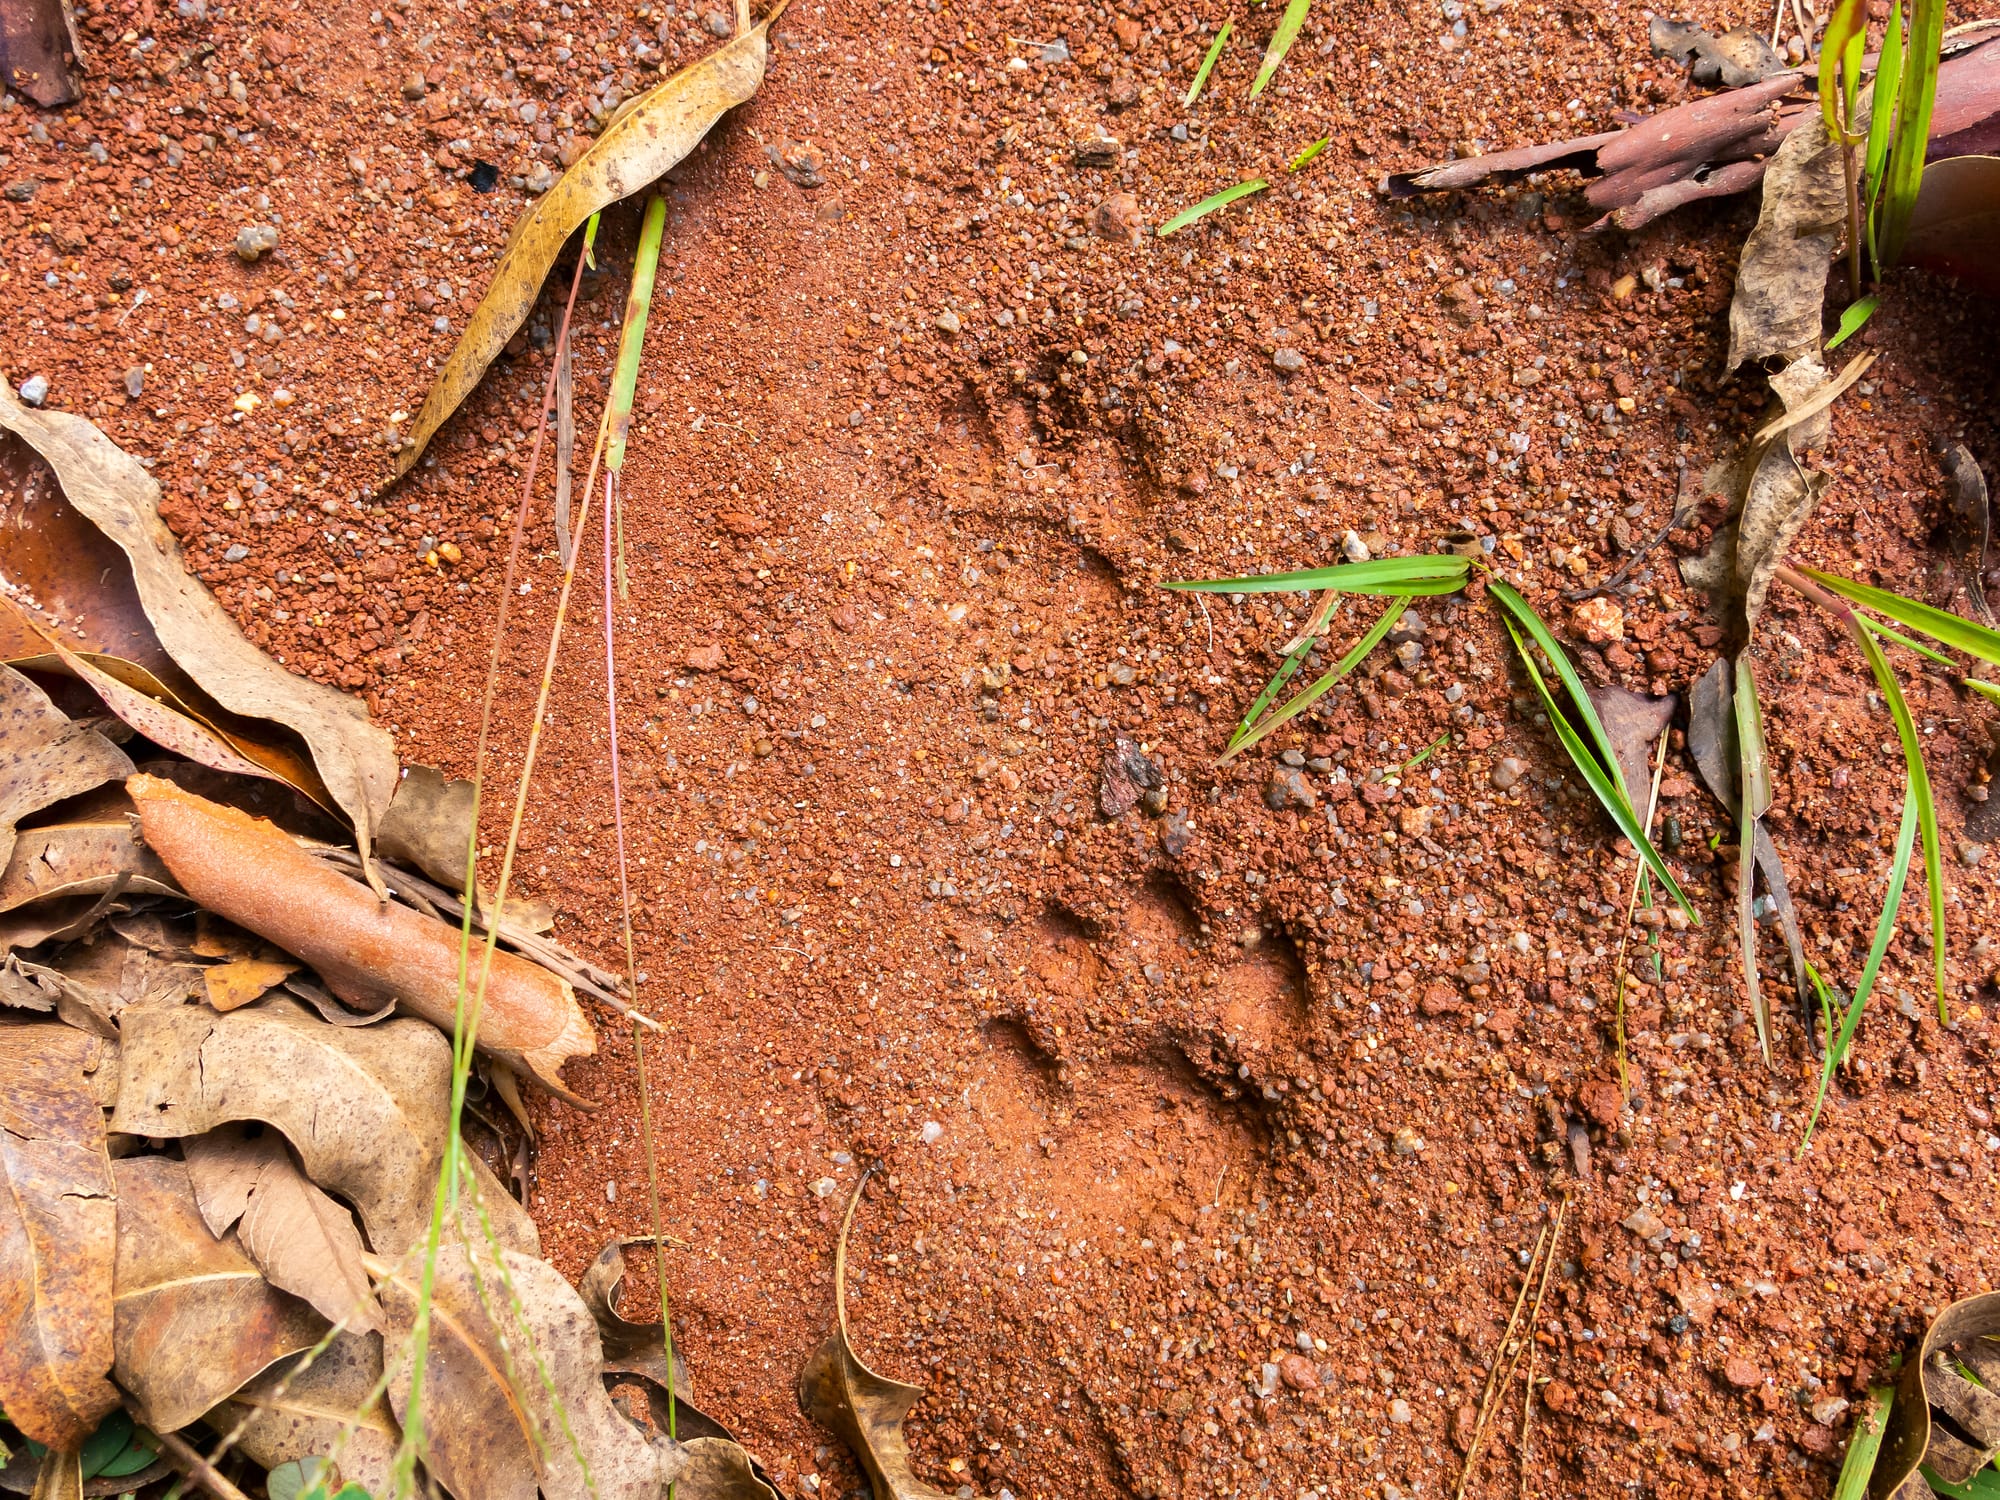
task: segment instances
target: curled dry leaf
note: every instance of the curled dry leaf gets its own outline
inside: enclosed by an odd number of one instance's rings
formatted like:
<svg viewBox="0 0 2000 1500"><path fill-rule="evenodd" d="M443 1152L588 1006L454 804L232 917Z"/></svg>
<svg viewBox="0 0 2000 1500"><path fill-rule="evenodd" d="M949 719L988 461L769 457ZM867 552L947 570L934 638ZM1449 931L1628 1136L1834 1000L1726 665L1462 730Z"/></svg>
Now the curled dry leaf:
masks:
<svg viewBox="0 0 2000 1500"><path fill-rule="evenodd" d="M846 1246L853 1215L869 1176L865 1172L846 1209L837 1241L834 1272L837 1321L835 1330L809 1360L799 1379L799 1400L803 1412L842 1437L869 1475L877 1500L948 1500L942 1492L920 1481L912 1471L903 1424L909 1410L922 1395L924 1389L885 1378L863 1364L853 1350L848 1333L844 1289Z"/></svg>
<svg viewBox="0 0 2000 1500"><path fill-rule="evenodd" d="M201 985L199 968L138 946L107 926L101 926L85 939L71 944L38 965L17 960L18 968L54 999L58 1014L69 1024L109 1039L116 1039L122 1014L133 1007L180 1004Z"/></svg>
<svg viewBox="0 0 2000 1500"><path fill-rule="evenodd" d="M123 751L86 723L74 721L60 711L39 687L11 667L0 666L0 867L7 866L16 838L15 825L26 815L131 774L131 763Z"/></svg>
<svg viewBox="0 0 2000 1500"><path fill-rule="evenodd" d="M1732 497L1734 518L1717 533L1707 552L1682 562L1684 580L1710 594L1733 636L1746 641L1756 622L1775 572L1830 481L1828 474L1805 467L1797 455L1823 442L1831 423L1823 405L1804 415L1827 384L1826 371L1816 355L1806 353L1769 379L1785 413L1802 412L1801 420L1788 426L1769 424L1773 435L1763 443L1754 442L1737 459L1716 464L1705 477L1706 489Z"/></svg>
<svg viewBox="0 0 2000 1500"><path fill-rule="evenodd" d="M176 540L157 514L158 486L144 468L88 421L67 413L35 410L20 403L9 384L0 381L0 427L22 438L53 469L66 502L121 551L146 619L164 654L213 701L240 718L281 726L303 739L324 790L354 827L357 845L365 859L372 848L374 831L395 790L398 763L390 735L370 721L360 701L291 674L246 639L224 609L187 572ZM0 550L0 570L11 566Z"/></svg>
<svg viewBox="0 0 2000 1500"><path fill-rule="evenodd" d="M1984 594L1984 578L1991 527L1990 495L1984 472L1965 443L1933 439L1933 448L1948 485L1947 536L1960 568L1962 582L1980 617L1991 626L1995 620Z"/></svg>
<svg viewBox="0 0 2000 1500"><path fill-rule="evenodd" d="M425 1463L431 1474L462 1500L534 1500L538 1487L545 1500L656 1500L681 1472L683 1457L667 1443L654 1443L615 1409L600 1380L601 1351L592 1317L577 1293L554 1268L533 1256L481 1246L441 1252L435 1271L431 1337L425 1379ZM392 1333L406 1334L415 1320L416 1273L377 1266ZM406 1368L393 1374L388 1394L400 1420L405 1418L410 1378Z"/></svg>
<svg viewBox="0 0 2000 1500"><path fill-rule="evenodd" d="M116 1228L115 1190L94 1074L108 1059L105 1042L59 1023L0 1026L0 1234L0 1406L22 1433L59 1451L75 1451L119 1401L107 1377L113 1356L111 1306Z"/></svg>
<svg viewBox="0 0 2000 1500"><path fill-rule="evenodd" d="M113 809L77 820L17 833L13 854L0 876L0 912L68 896L99 895L114 889L126 894L180 895L181 889L155 854L139 841L130 813Z"/></svg>
<svg viewBox="0 0 2000 1500"><path fill-rule="evenodd" d="M233 1010L257 1000L297 971L298 965L289 962L254 957L228 961L205 969L202 976L208 1002L218 1011Z"/></svg>
<svg viewBox="0 0 2000 1500"><path fill-rule="evenodd" d="M767 30L783 6L766 19L627 103L579 160L517 222L485 294L431 388L395 462L396 477L413 467L439 426L456 410L532 309L548 273L570 235L594 213L642 189L683 160L728 109L753 97L763 80L767 58Z"/></svg>
<svg viewBox="0 0 2000 1500"><path fill-rule="evenodd" d="M780 1500L777 1492L761 1473L748 1451L732 1440L718 1436L702 1436L685 1439L680 1447L685 1466L676 1484L676 1495L687 1500Z"/></svg>
<svg viewBox="0 0 2000 1500"><path fill-rule="evenodd" d="M1789 134L1766 171L1760 219L1744 244L1730 315L1730 344L1725 368L1776 356L1789 361L1818 350L1828 268L1845 213L1844 182L1839 148L1830 141L1824 122L1816 116Z"/></svg>
<svg viewBox="0 0 2000 1500"><path fill-rule="evenodd" d="M1946 1307L1929 1327L1915 1355L1904 1363L1882 1446L1869 1482L1869 1494L1882 1497L1931 1492L1917 1473L1920 1462L1949 1484L1966 1485L2000 1450L2000 1348L2000 1292L1970 1296ZM1968 1381L1960 1367L1978 1377Z"/></svg>
<svg viewBox="0 0 2000 1500"><path fill-rule="evenodd" d="M644 1386L656 1423L662 1426L663 1403L670 1398L675 1406L676 1430L684 1445L695 1438L716 1438L734 1445L735 1440L728 1428L694 1404L684 1363L677 1356L669 1380L662 1321L633 1322L621 1312L626 1247L652 1246L653 1236L628 1236L611 1241L586 1271L577 1289L597 1325L603 1356L601 1367L607 1385L615 1385L620 1377L634 1379ZM757 1464L745 1454L745 1460L754 1472Z"/></svg>
<svg viewBox="0 0 2000 1500"><path fill-rule="evenodd" d="M463 889L474 816L475 789L471 781L447 779L434 768L414 765L407 766L378 831L378 848L382 857L408 864L454 889Z"/></svg>
<svg viewBox="0 0 2000 1500"><path fill-rule="evenodd" d="M217 1239L201 1219L185 1162L162 1156L134 1156L114 1163L118 1196L114 1372L145 1424L157 1432L175 1431L193 1421L279 1359L314 1345L328 1326L308 1305L270 1285L234 1239Z"/></svg>
<svg viewBox="0 0 2000 1500"><path fill-rule="evenodd" d="M1737 27L1716 37L1695 24L1654 16L1649 25L1649 42L1654 53L1690 65L1690 80L1700 87L1745 88L1783 70L1785 64L1759 28L1747 26Z"/></svg>
<svg viewBox="0 0 2000 1500"><path fill-rule="evenodd" d="M313 1182L354 1204L375 1254L398 1257L425 1235L443 1149L450 1066L449 1042L426 1022L397 1019L366 1028L329 1027L289 1000L272 997L242 1010L220 1015L198 1006L128 1011L121 1031L119 1092L110 1127L129 1134L184 1139L232 1122L258 1120L284 1133ZM512 1198L488 1176L485 1197L503 1242L532 1250L538 1245L532 1224Z"/></svg>
<svg viewBox="0 0 2000 1500"><path fill-rule="evenodd" d="M307 1180L274 1130L254 1137L239 1128L228 1127L182 1142L190 1178L204 1222L219 1237L235 1227L237 1239L272 1284L305 1300L332 1323L345 1318L350 1329L380 1331L381 1313L363 1264L364 1249L351 1212Z"/></svg>
<svg viewBox="0 0 2000 1500"><path fill-rule="evenodd" d="M366 1011L389 999L449 1032L454 1027L459 999L460 934L457 929L398 904L378 902L369 890L318 861L276 827L191 794L162 779L140 775L126 783L138 806L144 838L197 902L304 960L340 999ZM523 1066L552 1090L563 1091L559 1070L568 1057L594 1052L596 1036L569 983L513 954L496 952L476 1037L480 1048ZM474 949L474 975L482 958Z"/></svg>
<svg viewBox="0 0 2000 1500"><path fill-rule="evenodd" d="M383 1373L383 1348L380 1334L343 1332L307 1366L305 1356L271 1367L204 1416L209 1426L224 1434L243 1424L234 1447L267 1470L280 1464L333 1453L339 1443L338 1469L343 1480L361 1484L372 1496L389 1496L391 1467L401 1432L377 1384Z"/></svg>

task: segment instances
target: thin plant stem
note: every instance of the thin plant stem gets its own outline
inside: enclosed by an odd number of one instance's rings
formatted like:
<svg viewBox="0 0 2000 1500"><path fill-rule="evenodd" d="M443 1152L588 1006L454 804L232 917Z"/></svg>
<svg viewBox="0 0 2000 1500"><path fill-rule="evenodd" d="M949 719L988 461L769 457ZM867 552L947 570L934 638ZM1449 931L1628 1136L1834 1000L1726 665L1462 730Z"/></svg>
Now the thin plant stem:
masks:
<svg viewBox="0 0 2000 1500"><path fill-rule="evenodd" d="M1630 1097L1627 1047L1625 998L1628 973L1626 963L1627 946L1636 911L1647 877L1647 868L1641 859L1636 871L1619 948L1616 971L1614 1024L1615 1028L1616 1060L1622 1096ZM1657 810L1666 754L1667 736L1663 733L1658 744L1654 774L1647 806L1645 828L1649 837Z"/></svg>

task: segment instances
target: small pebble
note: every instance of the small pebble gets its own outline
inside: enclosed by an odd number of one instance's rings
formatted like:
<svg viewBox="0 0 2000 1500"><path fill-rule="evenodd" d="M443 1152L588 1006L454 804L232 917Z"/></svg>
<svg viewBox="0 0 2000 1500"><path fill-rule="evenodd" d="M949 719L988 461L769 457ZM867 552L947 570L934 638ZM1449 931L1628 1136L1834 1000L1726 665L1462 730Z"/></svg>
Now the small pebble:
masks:
<svg viewBox="0 0 2000 1500"><path fill-rule="evenodd" d="M920 1131L920 1141L927 1146L934 1143L943 1136L944 1130L941 1124L933 1120L925 1122Z"/></svg>
<svg viewBox="0 0 2000 1500"><path fill-rule="evenodd" d="M50 387L49 379L44 375L37 373L27 378L19 388L20 399L29 406L40 407L46 398Z"/></svg>
<svg viewBox="0 0 2000 1500"><path fill-rule="evenodd" d="M1275 812L1291 808L1311 809L1317 806L1317 795L1306 776L1300 769L1282 765L1273 769L1262 792L1265 804Z"/></svg>
<svg viewBox="0 0 2000 1500"><path fill-rule="evenodd" d="M123 376L123 386L129 398L136 399L142 395L145 382L145 371L143 367L135 366L126 370Z"/></svg>
<svg viewBox="0 0 2000 1500"><path fill-rule="evenodd" d="M1278 348L1273 355L1273 362L1278 370L1289 373L1296 372L1305 368L1306 361L1303 355L1295 349L1287 346Z"/></svg>
<svg viewBox="0 0 2000 1500"><path fill-rule="evenodd" d="M414 102L423 99L427 92L427 84L422 74L414 72L406 76L401 87L403 99Z"/></svg>
<svg viewBox="0 0 2000 1500"><path fill-rule="evenodd" d="M239 259L246 263L254 263L278 245L279 233L275 226L266 223L248 225L240 230L234 242L234 250Z"/></svg>
<svg viewBox="0 0 2000 1500"><path fill-rule="evenodd" d="M1968 840L1959 842L1957 852L1961 864L1968 868L1976 867L1982 862L1988 847L1983 843Z"/></svg>
<svg viewBox="0 0 2000 1500"><path fill-rule="evenodd" d="M1343 555L1351 562L1364 562L1370 559L1371 553L1368 546L1356 532L1350 529L1344 533L1341 544Z"/></svg>
<svg viewBox="0 0 2000 1500"><path fill-rule="evenodd" d="M705 16L704 21L707 28L715 37L722 38L730 36L733 30L733 24L728 16L718 11L711 11Z"/></svg>
<svg viewBox="0 0 2000 1500"><path fill-rule="evenodd" d="M1388 1415L1391 1422L1401 1425L1408 1425L1414 1417L1409 1402L1401 1398L1395 1398L1389 1404Z"/></svg>
<svg viewBox="0 0 2000 1500"><path fill-rule="evenodd" d="M962 324L958 314L948 308L937 315L932 324L939 331L949 336L956 336L962 329Z"/></svg>
<svg viewBox="0 0 2000 1500"><path fill-rule="evenodd" d="M1491 783L1497 790L1506 791L1516 786L1527 773L1528 768L1525 762L1516 757L1502 758L1493 768L1489 777Z"/></svg>

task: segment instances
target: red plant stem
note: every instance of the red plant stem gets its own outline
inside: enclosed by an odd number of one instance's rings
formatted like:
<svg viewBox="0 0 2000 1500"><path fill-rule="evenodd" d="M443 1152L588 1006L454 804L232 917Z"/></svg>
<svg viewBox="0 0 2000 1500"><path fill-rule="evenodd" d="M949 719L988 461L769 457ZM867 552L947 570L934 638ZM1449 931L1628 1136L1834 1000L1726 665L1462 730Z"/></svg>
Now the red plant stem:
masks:
<svg viewBox="0 0 2000 1500"><path fill-rule="evenodd" d="M1833 595L1789 566L1780 565L1776 571L1776 577L1801 595L1829 612L1852 629L1855 618L1853 609L1844 601Z"/></svg>

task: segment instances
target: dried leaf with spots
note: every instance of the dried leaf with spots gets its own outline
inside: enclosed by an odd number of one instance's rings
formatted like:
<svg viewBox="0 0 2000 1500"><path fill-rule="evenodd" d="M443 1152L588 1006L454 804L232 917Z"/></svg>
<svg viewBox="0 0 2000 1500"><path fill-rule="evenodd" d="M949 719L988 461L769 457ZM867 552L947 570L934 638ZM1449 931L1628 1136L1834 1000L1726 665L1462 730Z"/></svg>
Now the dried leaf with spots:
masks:
<svg viewBox="0 0 2000 1500"><path fill-rule="evenodd" d="M412 866L453 889L463 889L474 816L475 788L469 780L449 780L432 767L407 766L378 831L378 848L382 857Z"/></svg>
<svg viewBox="0 0 2000 1500"><path fill-rule="evenodd" d="M16 837L16 825L22 817L131 774L132 764L126 754L87 723L75 721L60 711L40 688L12 667L0 666L0 868L8 864Z"/></svg>
<svg viewBox="0 0 2000 1500"><path fill-rule="evenodd" d="M209 1426L225 1434L244 1424L234 1447L266 1470L280 1464L328 1454L341 1442L339 1468L343 1479L363 1485L373 1496L389 1496L391 1465L401 1431L377 1385L383 1374L383 1346L379 1334L343 1332L307 1366L305 1356L271 1367L204 1416Z"/></svg>
<svg viewBox="0 0 2000 1500"><path fill-rule="evenodd" d="M395 790L398 763L391 736L370 721L361 701L291 674L245 638L227 613L187 572L177 542L158 515L158 485L146 470L88 421L67 413L34 410L19 402L11 386L0 381L0 427L19 436L52 467L65 500L122 552L144 614L167 658L222 708L245 719L278 726L304 740L320 782L352 825L364 860L372 849L374 831Z"/></svg>
<svg viewBox="0 0 2000 1500"><path fill-rule="evenodd" d="M0 1025L0 1406L22 1433L59 1451L75 1451L119 1400L107 1377L113 1362L112 1292L114 1281L116 1218L115 1189L94 1073L109 1061L105 1042L59 1023Z"/></svg>
<svg viewBox="0 0 2000 1500"><path fill-rule="evenodd" d="M684 1467L682 1455L666 1442L654 1442L615 1409L600 1380L601 1350L591 1314L575 1290L548 1264L529 1255L455 1246L440 1253L435 1273L430 1344L425 1373L425 1465L459 1500L533 1500L538 1490L545 1500L656 1500ZM392 1335L405 1336L414 1322L417 1289L415 1271L376 1265ZM404 1369L393 1372L388 1394L399 1420L405 1420L410 1377Z"/></svg>
<svg viewBox="0 0 2000 1500"><path fill-rule="evenodd" d="M185 1427L279 1359L314 1345L328 1324L304 1302L271 1286L235 1239L217 1239L202 1220L185 1162L156 1155L123 1158L114 1164L118 1196L114 1374L147 1426L164 1433Z"/></svg>
<svg viewBox="0 0 2000 1500"><path fill-rule="evenodd" d="M238 1240L272 1285L304 1299L332 1323L345 1318L350 1329L380 1331L381 1313L363 1264L364 1249L351 1212L307 1180L274 1130L254 1137L239 1127L228 1127L182 1142L190 1179L204 1221L218 1237L234 1226Z"/></svg>
<svg viewBox="0 0 2000 1500"><path fill-rule="evenodd" d="M201 974L196 966L169 959L133 944L107 926L99 926L93 933L49 956L43 964L17 961L21 970L55 998L58 1013L68 1024L114 1040L123 1014L134 1007L181 1004L201 987Z"/></svg>
<svg viewBox="0 0 2000 1500"><path fill-rule="evenodd" d="M1763 444L1753 443L1737 460L1716 465L1704 479L1708 491L1726 493L1733 499L1734 520L1717 532L1707 552L1682 562L1683 578L1690 584L1710 594L1734 638L1745 641L1756 624L1773 575L1831 479L1827 474L1804 467L1796 453L1822 443L1830 423L1823 409ZM1826 371L1815 354L1800 357L1769 380L1786 412L1806 406L1826 382Z"/></svg>
<svg viewBox="0 0 2000 1500"><path fill-rule="evenodd" d="M717 1436L699 1436L682 1440L681 1450L685 1466L676 1484L676 1496L691 1500L781 1500L748 1451L729 1438Z"/></svg>
<svg viewBox="0 0 2000 1500"><path fill-rule="evenodd" d="M399 1256L425 1235L444 1143L450 1062L449 1041L425 1021L393 1020L361 1029L328 1026L288 999L273 997L227 1015L192 1006L127 1012L122 1026L119 1093L111 1127L129 1134L184 1139L232 1122L260 1121L284 1133L312 1182L353 1204L376 1255ZM488 1176L486 1199L504 1243L532 1250L539 1246L532 1224L511 1197ZM474 1172L486 1172L474 1156Z"/></svg>
<svg viewBox="0 0 2000 1500"><path fill-rule="evenodd" d="M1700 87L1745 88L1785 69L1784 62L1760 30L1745 25L1716 36L1693 24L1654 16L1649 25L1649 43L1654 53L1689 65L1691 81Z"/></svg>
<svg viewBox="0 0 2000 1500"><path fill-rule="evenodd" d="M864 1174L845 1210L837 1242L834 1269L837 1327L808 1362L799 1379L799 1402L806 1414L840 1436L868 1473L877 1500L948 1500L944 1493L924 1483L913 1474L903 1424L909 1410L923 1394L923 1388L882 1377L862 1363L852 1348L848 1332L844 1287L847 1242L854 1212L870 1174Z"/></svg>
<svg viewBox="0 0 2000 1500"><path fill-rule="evenodd" d="M1587 688L1587 693L1610 741L1629 803L1643 813L1649 803L1651 745L1671 722L1679 701L1672 693L1658 698L1633 692L1616 685Z"/></svg>
<svg viewBox="0 0 2000 1500"><path fill-rule="evenodd" d="M1725 369L1773 357L1791 361L1818 351L1827 277L1835 244L1846 218L1841 152L1829 139L1824 122L1815 115L1788 135L1765 172L1760 219L1744 244L1730 314L1730 344Z"/></svg>
<svg viewBox="0 0 2000 1500"><path fill-rule="evenodd" d="M298 970L298 964L285 961L260 958L244 958L213 965L203 971L202 976L208 1003L217 1011L230 1011L255 1001Z"/></svg>
<svg viewBox="0 0 2000 1500"><path fill-rule="evenodd" d="M81 819L28 830L16 835L13 854L0 874L0 912L61 897L83 895L97 896L115 888L126 894L181 895L181 889L155 854L141 842L130 813L113 809Z"/></svg>
<svg viewBox="0 0 2000 1500"><path fill-rule="evenodd" d="M139 808L143 835L195 901L305 961L340 1000L367 1011L390 999L448 1032L456 1022L460 980L460 929L399 904L378 902L369 890L307 853L295 840L269 824L183 791L162 779L139 775L126 784ZM565 1093L558 1070L569 1057L595 1052L595 1033L570 984L536 965L505 951L494 953L477 1034L478 1047L524 1067L551 1090ZM482 955L474 949L475 975Z"/></svg>
<svg viewBox="0 0 2000 1500"><path fill-rule="evenodd" d="M477 385L489 365L530 314L549 271L570 235L591 215L649 185L688 155L727 110L750 99L762 84L767 62L767 30L783 9L781 4L769 17L627 103L576 163L516 223L486 292L432 386L394 463L397 477L412 469L434 434Z"/></svg>

